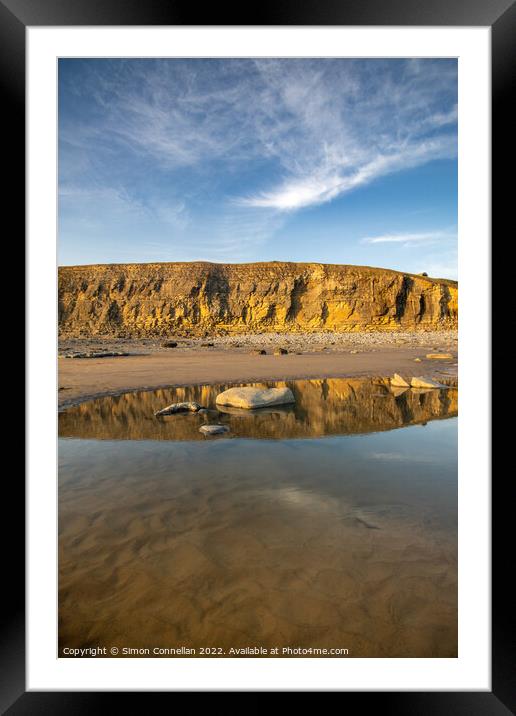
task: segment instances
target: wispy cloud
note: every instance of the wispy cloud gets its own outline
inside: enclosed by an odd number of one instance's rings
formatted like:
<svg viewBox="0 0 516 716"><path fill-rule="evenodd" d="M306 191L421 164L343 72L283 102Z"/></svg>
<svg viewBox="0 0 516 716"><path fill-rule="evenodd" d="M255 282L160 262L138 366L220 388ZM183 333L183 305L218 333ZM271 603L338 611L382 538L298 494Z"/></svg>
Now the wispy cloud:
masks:
<svg viewBox="0 0 516 716"><path fill-rule="evenodd" d="M415 72L409 63L299 60L190 61L189 63L157 61L121 64L110 76L92 69L91 81L100 110L97 125L80 127L80 123L62 127L61 138L77 147L97 145L103 150L111 141L110 152L118 147L153 159L162 169L195 168L205 187L204 171L212 162L223 162L226 172L245 162L271 162L273 171L253 192L229 197L236 205L289 211L327 202L386 174L456 154L456 111L455 96L456 72L453 66L428 66ZM438 85L431 79L439 71Z"/></svg>
<svg viewBox="0 0 516 716"><path fill-rule="evenodd" d="M407 232L393 233L389 233L368 237L361 238L361 243L366 244L375 244L392 243L408 245L434 242L440 240L452 240L456 239L456 233L443 230L414 233Z"/></svg>
<svg viewBox="0 0 516 716"><path fill-rule="evenodd" d="M455 61L318 59L150 60L60 60L59 160L61 235L79 237L78 226L103 227L102 236L140 234L146 241L158 236L180 253L246 260L268 242L299 210L332 202L338 197L356 191L389 174L456 155L457 74ZM421 234L420 228L408 237L372 236L370 243L394 242L413 245L439 238L412 238Z"/></svg>
<svg viewBox="0 0 516 716"><path fill-rule="evenodd" d="M391 172L416 166L432 159L442 158L452 155L454 150L449 140L439 139L406 146L397 150L384 154L380 153L367 161L363 159L363 163L357 162L355 166L349 166L343 161L326 162L320 169L315 168L304 175L289 178L270 191L266 191L250 196L237 199L236 203L246 206L271 208L288 211L328 202L340 195L367 184L375 179Z"/></svg>
<svg viewBox="0 0 516 716"><path fill-rule="evenodd" d="M376 63L371 73L363 64L350 64L342 74L337 66L301 64L291 72L284 73L281 61L262 61L256 64L268 89L264 104L276 121L267 127L267 148L277 159L284 175L274 185L235 199L239 205L290 211L331 201L340 195L365 185L386 174L420 165L432 160L454 157L457 152L455 126L458 109L453 101L456 76L453 69L442 73L439 85L429 90L427 73L419 72L415 75L387 63ZM447 101L451 106L443 111L443 106Z"/></svg>

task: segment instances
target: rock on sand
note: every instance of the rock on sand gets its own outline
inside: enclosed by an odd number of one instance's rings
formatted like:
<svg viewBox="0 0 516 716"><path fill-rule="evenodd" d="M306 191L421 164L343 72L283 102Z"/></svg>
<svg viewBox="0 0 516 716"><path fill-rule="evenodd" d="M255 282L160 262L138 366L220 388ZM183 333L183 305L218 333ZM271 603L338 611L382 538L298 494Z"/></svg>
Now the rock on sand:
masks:
<svg viewBox="0 0 516 716"><path fill-rule="evenodd" d="M453 360L453 355L449 353L430 353L425 355L427 359L444 360Z"/></svg>
<svg viewBox="0 0 516 716"><path fill-rule="evenodd" d="M169 415L177 413L186 412L197 412L202 409L202 406L195 402L191 401L192 402L186 402L174 403L168 406L161 410L154 413L155 416L165 415Z"/></svg>
<svg viewBox="0 0 516 716"><path fill-rule="evenodd" d="M390 380L390 382L391 386L404 388L408 388L409 387L409 383L402 377L398 374L394 373L393 377Z"/></svg>
<svg viewBox="0 0 516 716"><path fill-rule="evenodd" d="M291 403L296 402L292 391L288 388L275 388L265 389L250 387L240 387L238 388L230 388L217 396L216 401L217 405L222 405L240 408L251 409L275 405Z"/></svg>

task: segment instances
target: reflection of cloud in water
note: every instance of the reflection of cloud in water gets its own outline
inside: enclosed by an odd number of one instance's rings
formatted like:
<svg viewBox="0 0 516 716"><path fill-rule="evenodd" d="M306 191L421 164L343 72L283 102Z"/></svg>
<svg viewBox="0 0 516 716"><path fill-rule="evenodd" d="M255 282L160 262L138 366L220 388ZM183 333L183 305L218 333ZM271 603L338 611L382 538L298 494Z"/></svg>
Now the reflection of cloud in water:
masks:
<svg viewBox="0 0 516 716"><path fill-rule="evenodd" d="M335 510L339 503L337 499L299 488L290 487L288 488L280 488L266 493L274 500L283 503L288 506L311 511L315 509L319 511L326 511Z"/></svg>
<svg viewBox="0 0 516 716"><path fill-rule="evenodd" d="M457 653L456 420L433 420L423 431L417 427L352 436L302 440L141 441L109 441L61 440L59 479L59 645L87 646L96 643L120 643L121 633L127 646L198 646L244 647L252 643L265 646L349 647L351 657L454 657ZM328 388L329 397L339 392L348 412L363 417L344 384ZM310 411L310 395L320 404L321 385L310 385L295 408ZM385 419L375 401L366 404L373 426ZM421 416L415 407L425 407L425 416L440 403L436 396L430 406L415 402L411 416ZM137 421L127 425L135 430L141 417L138 400L130 403ZM128 403L120 401L118 419L128 415ZM313 425L326 414L315 410ZM368 395L355 383L355 396ZM239 425L257 425L248 416ZM420 456L432 456L428 462L418 462ZM300 412L293 414L303 427ZM156 397L160 404L169 394ZM407 459L390 459L405 454Z"/></svg>
<svg viewBox="0 0 516 716"><path fill-rule="evenodd" d="M432 459L428 456L410 454L396 453L382 453L379 452L375 453L371 453L367 456L373 460L390 461L408 461L414 463L425 463L432 462Z"/></svg>

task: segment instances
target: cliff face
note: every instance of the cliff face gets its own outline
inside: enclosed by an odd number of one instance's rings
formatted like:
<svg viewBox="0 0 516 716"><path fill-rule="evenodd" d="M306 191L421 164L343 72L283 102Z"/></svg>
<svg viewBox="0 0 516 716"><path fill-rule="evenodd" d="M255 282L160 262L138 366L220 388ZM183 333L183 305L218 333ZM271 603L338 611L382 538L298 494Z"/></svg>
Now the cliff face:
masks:
<svg viewBox="0 0 516 716"><path fill-rule="evenodd" d="M73 335L149 336L154 335L200 335L207 333L284 332L449 329L457 326L458 287L456 282L382 269L355 266L275 262L251 264L216 264L198 262L190 263L94 265L90 266L60 267L59 272L59 325L61 334Z"/></svg>

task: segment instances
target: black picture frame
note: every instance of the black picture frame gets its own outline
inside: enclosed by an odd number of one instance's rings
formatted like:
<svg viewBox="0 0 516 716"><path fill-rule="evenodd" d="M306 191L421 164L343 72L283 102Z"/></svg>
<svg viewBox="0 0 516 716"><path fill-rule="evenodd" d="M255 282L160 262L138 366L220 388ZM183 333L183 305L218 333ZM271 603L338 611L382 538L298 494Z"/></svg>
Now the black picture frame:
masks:
<svg viewBox="0 0 516 716"><path fill-rule="evenodd" d="M4 189L5 204L19 228L25 213L25 33L28 26L172 25L232 25L491 26L492 40L492 185L493 232L492 261L507 261L503 232L511 227L514 179L507 180L504 172L513 141L514 116L509 104L516 74L514 63L516 39L516 4L510 0L343 0L312 0L294 4L292 0L265 2L248 10L212 4L204 9L193 4L166 0L105 0L101 3L82 0L0 0L0 84L2 100L4 133L12 157L9 165L9 181ZM508 467L501 470L503 447L509 444L500 429L492 432L493 467L492 494L493 519L492 540L493 593L492 598L492 692L339 692L344 708L360 698L360 705L394 714L501 715L516 711L516 641L511 639L514 597L504 584L512 564L508 549L513 533L510 515L512 478ZM1 616L0 669L0 710L13 716L24 714L78 714L121 709L119 699L129 696L128 711L152 712L157 694L153 692L122 693L104 692L25 692L25 581L24 480L10 480L7 488L9 510L16 526L4 537L9 564L3 567L9 574L9 588L2 590L6 603ZM493 281L492 286L479 289L495 308L492 315L492 330L507 324L506 306L510 306L510 281ZM492 378L493 414L497 413L502 387ZM492 352L493 361L502 356L501 348Z"/></svg>

